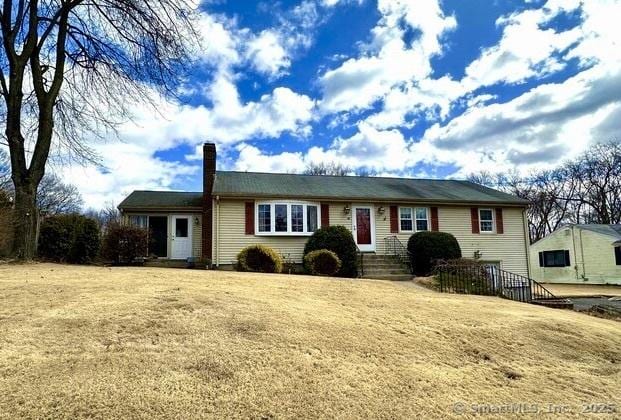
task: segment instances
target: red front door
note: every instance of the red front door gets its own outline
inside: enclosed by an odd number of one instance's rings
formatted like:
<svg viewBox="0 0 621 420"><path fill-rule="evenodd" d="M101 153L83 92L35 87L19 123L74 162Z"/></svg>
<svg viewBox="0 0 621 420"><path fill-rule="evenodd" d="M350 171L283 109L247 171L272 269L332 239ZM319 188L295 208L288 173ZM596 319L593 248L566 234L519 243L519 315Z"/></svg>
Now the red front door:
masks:
<svg viewBox="0 0 621 420"><path fill-rule="evenodd" d="M368 208L356 208L356 241L358 245L369 245L372 243L371 234L371 210Z"/></svg>

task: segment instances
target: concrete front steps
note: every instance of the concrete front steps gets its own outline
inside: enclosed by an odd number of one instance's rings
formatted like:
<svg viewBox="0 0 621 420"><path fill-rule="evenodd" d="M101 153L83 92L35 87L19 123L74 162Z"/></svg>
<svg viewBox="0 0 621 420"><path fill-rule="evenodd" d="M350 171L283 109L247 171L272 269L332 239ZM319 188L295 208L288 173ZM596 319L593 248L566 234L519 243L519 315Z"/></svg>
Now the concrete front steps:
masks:
<svg viewBox="0 0 621 420"><path fill-rule="evenodd" d="M380 255L368 253L364 253L362 259L363 274L361 278L391 280L401 281L410 280L414 277L410 272L408 267L399 260L398 257L387 255Z"/></svg>

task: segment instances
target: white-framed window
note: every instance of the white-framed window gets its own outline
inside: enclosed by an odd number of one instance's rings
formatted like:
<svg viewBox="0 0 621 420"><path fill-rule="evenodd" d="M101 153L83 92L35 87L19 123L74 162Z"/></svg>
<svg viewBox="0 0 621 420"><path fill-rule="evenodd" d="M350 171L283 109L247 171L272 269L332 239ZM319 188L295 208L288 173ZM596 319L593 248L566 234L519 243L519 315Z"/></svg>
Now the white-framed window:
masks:
<svg viewBox="0 0 621 420"><path fill-rule="evenodd" d="M479 209L479 225L481 233L494 233L494 211L491 209Z"/></svg>
<svg viewBox="0 0 621 420"><path fill-rule="evenodd" d="M416 231L427 231L428 229L428 209L426 208L416 208L415 210L416 224Z"/></svg>
<svg viewBox="0 0 621 420"><path fill-rule="evenodd" d="M320 217L320 203L279 200L275 201L258 202L255 207L256 223L255 231L257 235L268 236L268 235L281 236L309 236L318 229Z"/></svg>
<svg viewBox="0 0 621 420"><path fill-rule="evenodd" d="M410 232L425 231L429 230L429 219L428 221L429 213L428 208L422 207L400 207L399 209L400 231L405 232Z"/></svg>
<svg viewBox="0 0 621 420"><path fill-rule="evenodd" d="M129 221L132 226L134 226L144 228L148 227L148 216L146 215L130 215L129 217Z"/></svg>
<svg viewBox="0 0 621 420"><path fill-rule="evenodd" d="M412 208L404 207L400 207L399 212L400 210L400 230L405 232L409 232L413 231L413 227Z"/></svg>
<svg viewBox="0 0 621 420"><path fill-rule="evenodd" d="M257 207L258 211L258 215L257 219L258 223L258 227L257 232L271 232L272 228L271 217L271 204L259 204Z"/></svg>

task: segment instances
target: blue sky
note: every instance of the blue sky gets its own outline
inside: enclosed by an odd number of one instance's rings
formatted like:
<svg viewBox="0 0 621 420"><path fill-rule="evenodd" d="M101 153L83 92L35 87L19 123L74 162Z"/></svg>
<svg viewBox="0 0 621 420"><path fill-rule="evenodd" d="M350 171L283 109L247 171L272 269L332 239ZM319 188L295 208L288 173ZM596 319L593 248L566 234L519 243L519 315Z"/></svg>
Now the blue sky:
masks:
<svg viewBox="0 0 621 420"><path fill-rule="evenodd" d="M133 189L201 190L200 147L205 140L217 142L220 170L298 172L311 162L339 162L353 170L366 169L378 174L417 177L463 177L472 172L517 170L524 172L552 166L581 152L594 142L620 138L621 98L621 32L615 18L621 15L619 1L564 1L314 0L267 2L213 0L200 3L198 27L203 38L190 74L180 84L179 99L157 97L157 110L137 103L135 117L118 131L121 142L97 145L107 170L94 167L64 169L83 193L87 206L99 207L108 202L117 203Z"/></svg>

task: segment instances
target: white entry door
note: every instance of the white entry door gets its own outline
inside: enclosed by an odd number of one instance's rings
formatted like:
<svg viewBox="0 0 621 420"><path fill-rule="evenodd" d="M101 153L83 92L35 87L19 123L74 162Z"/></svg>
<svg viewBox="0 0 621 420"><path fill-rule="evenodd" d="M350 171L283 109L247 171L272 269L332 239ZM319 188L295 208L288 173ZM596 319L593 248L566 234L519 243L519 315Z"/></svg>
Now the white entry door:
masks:
<svg viewBox="0 0 621 420"><path fill-rule="evenodd" d="M373 206L362 205L352 206L352 228L355 241L361 251L371 252L375 251L375 227L373 211Z"/></svg>
<svg viewBox="0 0 621 420"><path fill-rule="evenodd" d="M172 215L172 226L171 259L185 259L192 256L192 216L182 215Z"/></svg>

